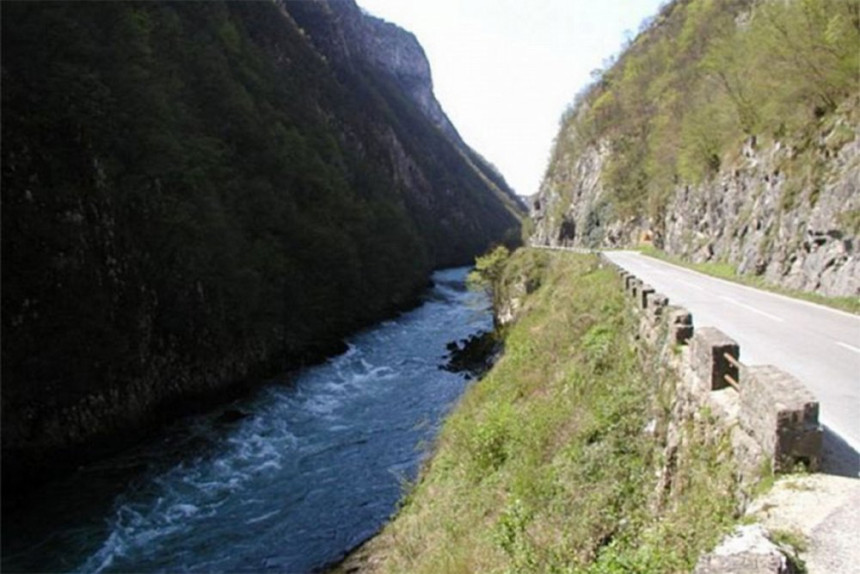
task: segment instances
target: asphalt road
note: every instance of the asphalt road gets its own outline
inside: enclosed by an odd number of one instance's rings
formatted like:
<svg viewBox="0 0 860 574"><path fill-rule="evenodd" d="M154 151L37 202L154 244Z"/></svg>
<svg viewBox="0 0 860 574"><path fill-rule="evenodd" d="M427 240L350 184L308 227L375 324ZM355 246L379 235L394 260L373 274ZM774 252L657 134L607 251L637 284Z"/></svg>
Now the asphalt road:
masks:
<svg viewBox="0 0 860 574"><path fill-rule="evenodd" d="M811 303L759 290L708 276L633 252L625 251L606 251L604 255L668 297L671 304L684 306L693 314L694 326L712 326L721 330L739 343L741 361L748 365L774 365L800 379L817 397L820 403L820 421L856 452L860 452L860 317Z"/></svg>

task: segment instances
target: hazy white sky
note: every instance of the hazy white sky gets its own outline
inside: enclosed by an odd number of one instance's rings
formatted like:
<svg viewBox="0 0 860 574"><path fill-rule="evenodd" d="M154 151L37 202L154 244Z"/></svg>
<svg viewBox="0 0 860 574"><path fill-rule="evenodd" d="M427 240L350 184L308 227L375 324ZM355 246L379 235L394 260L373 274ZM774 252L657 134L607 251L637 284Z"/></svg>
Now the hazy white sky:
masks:
<svg viewBox="0 0 860 574"><path fill-rule="evenodd" d="M665 0L356 0L366 11L413 32L423 46L431 65L436 96L466 142L498 167L518 194L529 195L537 191L547 163L552 142L557 132L560 116L577 92L589 83L591 72L611 56L617 54L627 34L635 34L644 18L655 15Z"/></svg>

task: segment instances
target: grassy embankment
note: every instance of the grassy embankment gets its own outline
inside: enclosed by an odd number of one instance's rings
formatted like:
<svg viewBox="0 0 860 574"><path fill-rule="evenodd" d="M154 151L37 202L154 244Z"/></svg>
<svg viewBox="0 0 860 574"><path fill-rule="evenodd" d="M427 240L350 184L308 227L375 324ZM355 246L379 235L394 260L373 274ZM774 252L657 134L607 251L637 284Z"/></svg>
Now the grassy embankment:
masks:
<svg viewBox="0 0 860 574"><path fill-rule="evenodd" d="M855 314L860 314L860 297L833 297L816 293L787 288L767 282L763 277L759 276L738 273L736 267L726 262L719 262L693 263L667 253L652 246L642 246L637 249L644 254L715 277L798 299L802 299L811 302Z"/></svg>
<svg viewBox="0 0 860 574"><path fill-rule="evenodd" d="M505 354L487 376L471 387L445 424L430 460L393 521L344 566L396 572L571 572L584 573L689 571L699 554L713 545L734 520L736 487L727 438L710 427L706 412L698 422L684 421L685 438L679 449L670 493L657 488L674 382L660 369L644 369L630 340L633 325L613 271L599 268L596 257L521 249L505 263L496 282L497 301L532 290L523 300L520 318L505 331ZM654 433L645 432L651 421L656 421Z"/></svg>

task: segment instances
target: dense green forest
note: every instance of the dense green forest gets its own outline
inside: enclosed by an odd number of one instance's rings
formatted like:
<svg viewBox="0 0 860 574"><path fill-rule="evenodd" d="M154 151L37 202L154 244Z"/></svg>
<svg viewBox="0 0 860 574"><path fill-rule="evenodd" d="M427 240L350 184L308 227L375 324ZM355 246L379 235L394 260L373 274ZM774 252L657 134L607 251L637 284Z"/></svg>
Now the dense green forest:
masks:
<svg viewBox="0 0 860 574"><path fill-rule="evenodd" d="M856 106L860 80L860 3L856 0L797 0L792 2L744 0L680 0L667 4L626 48L618 61L595 73L596 81L579 95L565 114L546 178L551 179L582 150L599 142L608 145L609 160L603 169L603 182L618 216L646 215L658 221L663 217L669 195L678 184L696 184L716 174L728 157L739 151L744 140L756 136L759 146L788 138L808 145L815 133L841 105ZM817 185L814 166L794 180L805 185ZM796 154L809 152L801 143ZM854 139L847 127L845 136Z"/></svg>
<svg viewBox="0 0 860 574"><path fill-rule="evenodd" d="M345 333L415 301L433 267L466 263L493 243L518 237L518 208L511 192L495 174L486 174L434 127L391 79L357 61L338 67L320 54L287 12L303 3L225 2L2 2L2 317L3 477L22 478L28 469L75 458L78 446L189 408L191 400L330 352ZM397 174L406 160L425 186L417 190Z"/></svg>

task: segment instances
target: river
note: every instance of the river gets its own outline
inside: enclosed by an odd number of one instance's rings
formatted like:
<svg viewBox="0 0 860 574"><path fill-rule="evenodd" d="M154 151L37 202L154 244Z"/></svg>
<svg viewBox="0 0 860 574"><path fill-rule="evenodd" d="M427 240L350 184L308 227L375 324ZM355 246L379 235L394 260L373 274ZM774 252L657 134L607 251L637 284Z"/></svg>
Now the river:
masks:
<svg viewBox="0 0 860 574"><path fill-rule="evenodd" d="M81 572L308 572L326 565L376 532L394 511L404 483L414 479L427 442L433 438L444 415L466 387L465 376L441 370L447 343L493 327L490 304L485 294L465 289L466 269L438 271L421 307L351 337L348 352L324 363L272 380L253 396L206 415L192 417L170 427L159 438L106 461L83 468L71 476L48 485L35 503L8 522L3 537L3 571ZM228 423L224 413L249 415Z"/></svg>

